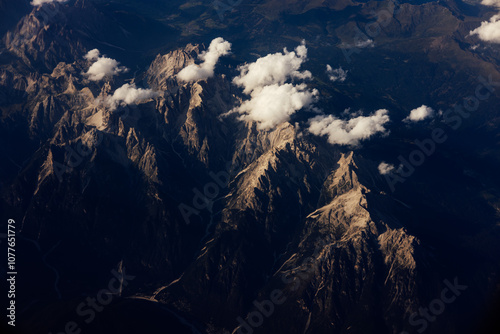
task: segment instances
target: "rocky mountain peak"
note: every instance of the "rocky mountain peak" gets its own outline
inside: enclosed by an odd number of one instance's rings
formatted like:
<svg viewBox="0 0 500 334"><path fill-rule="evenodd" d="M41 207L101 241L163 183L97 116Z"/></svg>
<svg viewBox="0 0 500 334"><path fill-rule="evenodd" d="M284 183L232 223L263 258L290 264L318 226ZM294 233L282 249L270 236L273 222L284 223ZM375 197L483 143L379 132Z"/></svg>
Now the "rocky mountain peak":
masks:
<svg viewBox="0 0 500 334"><path fill-rule="evenodd" d="M156 89L163 90L167 90L172 88L174 84L174 76L181 70L188 65L193 64L195 60L200 52L200 46L189 44L183 49L176 50L164 55L158 55L149 67L146 73L148 85Z"/></svg>

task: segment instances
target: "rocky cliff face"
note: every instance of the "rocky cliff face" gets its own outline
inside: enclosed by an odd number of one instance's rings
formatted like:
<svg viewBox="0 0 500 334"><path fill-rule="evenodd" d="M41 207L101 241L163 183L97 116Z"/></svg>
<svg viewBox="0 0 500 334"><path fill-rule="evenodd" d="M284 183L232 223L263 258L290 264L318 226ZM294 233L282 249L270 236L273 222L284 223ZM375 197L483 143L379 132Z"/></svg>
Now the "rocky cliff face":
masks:
<svg viewBox="0 0 500 334"><path fill-rule="evenodd" d="M269 135L279 133L281 137L275 146L239 173L231 185L229 194L224 199L221 221L215 228L215 234L205 244L196 260L178 281L164 288L155 298L171 303L181 311L202 319L216 328L225 322L226 329L237 329L235 320L239 316L251 323L251 312L255 307L252 301L268 300L273 290L283 291L287 301L279 305L258 331L264 333L278 332L286 328L289 333L305 333L341 332L345 330L382 332L398 330L393 324L418 308L420 297L416 282L421 279L418 268L427 266L419 240L410 235L395 218L385 213L387 206L398 204L378 190L374 173L369 174L370 162L355 158L354 153L343 154L333 153L324 161L325 154L318 154L316 145L307 147L307 140L296 140L294 126L285 125ZM360 183L359 178L369 178L373 191ZM277 171L289 181L280 182ZM244 295L234 287L245 286ZM311 213L306 216L302 210Z"/></svg>
<svg viewBox="0 0 500 334"><path fill-rule="evenodd" d="M420 267L425 268L425 261L418 239L408 234L397 220L379 210L393 204L387 196L377 190L376 184L370 183L372 190L360 183L364 167L369 166L369 162L356 159L351 153L340 158L336 169L327 179L323 187L324 205L313 212L306 218L299 242L293 249L298 250L285 255L281 266L274 276L283 286L283 277L292 278L281 289L292 296L279 311L283 316L286 312L296 314L296 332L316 333L329 331L342 332L349 330L357 332L371 331L378 332L391 332L399 330L392 325L396 318L406 318L406 312L416 309L420 302L417 285ZM271 329L278 330L277 324L270 324Z"/></svg>

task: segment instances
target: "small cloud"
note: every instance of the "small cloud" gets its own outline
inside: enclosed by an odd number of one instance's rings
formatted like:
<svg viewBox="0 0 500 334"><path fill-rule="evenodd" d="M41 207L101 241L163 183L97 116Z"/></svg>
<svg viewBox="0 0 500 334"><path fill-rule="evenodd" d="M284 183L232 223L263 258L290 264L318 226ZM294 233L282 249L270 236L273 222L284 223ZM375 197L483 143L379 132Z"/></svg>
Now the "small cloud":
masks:
<svg viewBox="0 0 500 334"><path fill-rule="evenodd" d="M92 49L94 50L90 50L84 57L85 59L89 61L93 61L98 59L100 55L100 51L97 49Z"/></svg>
<svg viewBox="0 0 500 334"><path fill-rule="evenodd" d="M97 102L101 102L112 110L114 110L120 105L124 106L126 105L137 104L140 102L156 97L160 94L149 89L136 88L135 84L125 84L117 89L112 96L108 96L103 100Z"/></svg>
<svg viewBox="0 0 500 334"><path fill-rule="evenodd" d="M375 45L374 41L371 39L366 39L368 40L361 41L357 41L354 46L358 48L363 48L374 47Z"/></svg>
<svg viewBox="0 0 500 334"><path fill-rule="evenodd" d="M351 108L346 108L341 114L342 117L347 118L353 118L364 115L362 110L355 111L351 111Z"/></svg>
<svg viewBox="0 0 500 334"><path fill-rule="evenodd" d="M336 82L336 81L340 82L344 82L346 80L348 71L342 69L342 67L336 68L338 69L334 69L329 65L327 65L326 68L326 73L328 74L329 78L332 82Z"/></svg>
<svg viewBox="0 0 500 334"><path fill-rule="evenodd" d="M384 125L390 121L388 114L388 110L384 109L380 109L370 116L358 116L348 120L342 120L330 115L323 115L317 116L309 120L309 132L319 136L328 136L328 143L335 144L353 146L358 146L362 140L365 140L377 134L387 135L388 133Z"/></svg>
<svg viewBox="0 0 500 334"><path fill-rule="evenodd" d="M391 173L395 171L395 166L391 164L385 162L381 162L378 167L378 170L381 175L386 175Z"/></svg>
<svg viewBox="0 0 500 334"><path fill-rule="evenodd" d="M496 43L500 43L500 13L491 17L490 21L485 21L481 22L481 26L471 31L469 35L477 35L480 40L487 42Z"/></svg>
<svg viewBox="0 0 500 334"><path fill-rule="evenodd" d="M125 73L129 70L126 67L122 66L121 67L119 62L115 60L104 56L100 56L100 53L98 49L94 49L85 54L84 58L89 61L95 61L90 67L85 75L92 81L99 81L106 77L111 77L118 74Z"/></svg>
<svg viewBox="0 0 500 334"><path fill-rule="evenodd" d="M410 115L403 120L405 122L416 122L424 120L433 116L434 116L434 112L435 113L433 109L425 105L422 105L421 107L411 110Z"/></svg>
<svg viewBox="0 0 500 334"><path fill-rule="evenodd" d="M210 45L208 51L202 53L198 56L204 62L198 65L196 64L189 65L178 73L177 77L181 80L186 82L190 82L200 80L204 80L213 77L215 67L220 57L230 54L231 48L231 43L227 42L227 41L220 37L213 40Z"/></svg>
<svg viewBox="0 0 500 334"><path fill-rule="evenodd" d="M55 2L60 3L64 3L68 1L69 0L33 0L30 4L33 6L40 6L47 3L53 3Z"/></svg>
<svg viewBox="0 0 500 334"><path fill-rule="evenodd" d="M482 5L489 6L500 7L500 0L482 0L481 3Z"/></svg>
<svg viewBox="0 0 500 334"><path fill-rule="evenodd" d="M312 109L312 105L316 100L318 93L316 89L310 90L305 83L300 84L286 83L290 80L302 80L311 78L312 74L308 71L300 71L301 66L307 59L307 49L304 42L293 51L289 52L286 48L281 52L265 56L252 63L244 65L239 67L240 75L233 79L233 83L242 88L244 93L250 96L249 100L243 102L240 106L235 108L225 115L236 113L241 114L240 120L257 121L259 129L269 129L290 120L291 115L304 108Z"/></svg>

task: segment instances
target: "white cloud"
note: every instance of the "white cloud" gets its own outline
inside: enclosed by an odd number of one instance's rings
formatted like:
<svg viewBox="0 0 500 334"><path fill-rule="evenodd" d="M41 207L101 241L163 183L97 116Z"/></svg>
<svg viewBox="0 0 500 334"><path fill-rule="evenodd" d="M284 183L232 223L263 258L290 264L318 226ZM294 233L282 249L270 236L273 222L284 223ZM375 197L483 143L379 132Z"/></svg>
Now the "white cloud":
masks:
<svg viewBox="0 0 500 334"><path fill-rule="evenodd" d="M433 109L425 105L422 105L421 107L411 110L410 115L403 120L403 121L408 122L416 122L424 120L430 117L434 116L435 113Z"/></svg>
<svg viewBox="0 0 500 334"><path fill-rule="evenodd" d="M386 163L387 162L381 162L378 167L379 173L382 175L386 175L395 171L395 169L396 169L394 165Z"/></svg>
<svg viewBox="0 0 500 334"><path fill-rule="evenodd" d="M98 59L100 55L100 51L97 49L92 49L94 50L90 50L84 57L85 59L89 61L93 61Z"/></svg>
<svg viewBox="0 0 500 334"><path fill-rule="evenodd" d="M276 84L265 86L261 89L255 90L251 93L251 99L243 102L241 106L236 109L242 115L240 119L250 121L254 121L258 123L258 129L269 129L289 120L291 115L303 108L309 107L314 102L317 91L309 91L306 84L295 85L287 83L282 85Z"/></svg>
<svg viewBox="0 0 500 334"><path fill-rule="evenodd" d="M244 88L244 93L249 94L255 90L268 85L285 83L289 79L307 79L313 77L309 71L304 71L300 72L299 70L303 62L307 60L307 49L304 42L294 50L296 51L288 52L285 48L283 53L270 54L257 60L256 62L244 65L239 67L240 75L233 79L233 83Z"/></svg>
<svg viewBox="0 0 500 334"><path fill-rule="evenodd" d="M100 53L98 49L94 49L85 54L84 58L90 61L95 61L90 67L85 75L87 75L90 80L95 81L99 81L106 77L111 77L121 73L125 73L129 70L126 67L122 66L121 67L119 62L115 60L104 56L100 56Z"/></svg>
<svg viewBox="0 0 500 334"><path fill-rule="evenodd" d="M104 104L112 110L116 109L119 105L123 105L138 104L139 102L147 100L155 97L159 95L158 93L150 89L136 88L135 84L125 84L116 90L112 96L109 96L104 99Z"/></svg>
<svg viewBox="0 0 500 334"><path fill-rule="evenodd" d="M348 71L342 69L342 67L336 68L338 69L334 69L329 65L327 65L326 68L326 72L328 75L330 80L334 82L339 81L339 82L343 82L346 80Z"/></svg>
<svg viewBox="0 0 500 334"><path fill-rule="evenodd" d="M500 43L500 13L491 17L490 21L482 21L481 26L471 31L469 35L478 35L479 39L488 42L496 43Z"/></svg>
<svg viewBox="0 0 500 334"><path fill-rule="evenodd" d="M304 42L290 53L285 48L283 53L270 54L257 60L256 62L244 65L239 67L240 75L234 78L233 83L242 88L244 93L251 97L228 113L241 113L240 119L258 122L258 129L269 129L289 120L291 115L304 108L311 108L318 94L317 89L310 90L305 83L299 84L285 83L289 80L303 80L313 77L309 71L300 71L301 64L307 60L307 49Z"/></svg>
<svg viewBox="0 0 500 334"><path fill-rule="evenodd" d="M355 43L355 47L360 48L374 47L375 45L374 41L372 39L368 39L363 41L358 41Z"/></svg>
<svg viewBox="0 0 500 334"><path fill-rule="evenodd" d="M500 7L500 0L482 0L481 4L482 4L486 6L491 6Z"/></svg>
<svg viewBox="0 0 500 334"><path fill-rule="evenodd" d="M40 6L47 3L52 3L56 2L61 3L67 2L69 0L33 0L31 3L32 6Z"/></svg>
<svg viewBox="0 0 500 334"><path fill-rule="evenodd" d="M388 114L388 110L384 109L380 109L370 116L358 116L349 120L342 120L330 115L323 115L317 116L309 120L309 132L319 136L327 136L329 143L334 144L354 146L358 146L361 141L369 138L378 133L385 134L389 134L384 125L390 121Z"/></svg>
<svg viewBox="0 0 500 334"><path fill-rule="evenodd" d="M224 56L229 54L231 50L231 43L227 42L222 38L220 37L213 40L210 45L208 51L200 54L199 57L204 62L198 65L194 64L190 65L185 68L179 72L177 76L181 80L186 82L190 82L200 80L204 80L213 77L215 67L220 57Z"/></svg>

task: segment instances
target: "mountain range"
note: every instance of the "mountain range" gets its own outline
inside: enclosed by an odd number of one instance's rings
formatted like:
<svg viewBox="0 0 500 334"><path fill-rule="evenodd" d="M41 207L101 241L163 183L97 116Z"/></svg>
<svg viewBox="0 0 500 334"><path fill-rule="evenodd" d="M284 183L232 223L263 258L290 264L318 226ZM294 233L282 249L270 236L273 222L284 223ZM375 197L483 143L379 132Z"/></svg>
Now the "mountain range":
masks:
<svg viewBox="0 0 500 334"><path fill-rule="evenodd" d="M500 55L498 45L473 32L499 10L474 1L329 1L269 0L229 2L101 0L46 1L38 5L25 1L0 0L0 210L2 233L8 219L16 220L18 271L18 328L21 333L60 333L73 321L85 333L487 333L494 324L500 287L500 235L499 120ZM119 287L91 321L82 315L80 304L95 296L99 301L112 278L121 276Z"/></svg>

